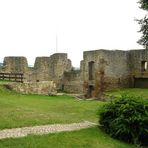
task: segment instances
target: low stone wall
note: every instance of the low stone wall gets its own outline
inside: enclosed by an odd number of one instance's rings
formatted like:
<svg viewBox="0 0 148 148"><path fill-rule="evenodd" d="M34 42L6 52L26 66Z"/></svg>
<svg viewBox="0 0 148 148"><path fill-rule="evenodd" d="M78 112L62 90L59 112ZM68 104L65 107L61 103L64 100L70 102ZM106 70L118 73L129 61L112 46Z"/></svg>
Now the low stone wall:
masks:
<svg viewBox="0 0 148 148"><path fill-rule="evenodd" d="M56 94L56 84L52 81L44 81L40 82L33 82L17 83L11 83L7 84L8 87L13 90L20 93L29 94L40 94L45 95Z"/></svg>
<svg viewBox="0 0 148 148"><path fill-rule="evenodd" d="M64 84L64 91L70 93L79 93L80 94L84 92L83 89L83 81L71 81Z"/></svg>

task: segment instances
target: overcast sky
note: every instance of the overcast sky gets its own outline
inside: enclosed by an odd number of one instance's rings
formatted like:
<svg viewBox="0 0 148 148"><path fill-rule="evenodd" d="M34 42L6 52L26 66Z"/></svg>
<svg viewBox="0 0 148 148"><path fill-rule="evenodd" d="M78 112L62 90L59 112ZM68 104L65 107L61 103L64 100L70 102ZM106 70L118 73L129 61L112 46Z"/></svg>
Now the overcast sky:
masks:
<svg viewBox="0 0 148 148"><path fill-rule="evenodd" d="M30 65L33 65L36 56L49 56L56 52L56 33L58 37L58 52L63 52L68 53L68 57L72 60L74 66L79 66L79 62L83 57L83 51L89 50L104 49L119 49L123 50L132 49L141 49L142 47L135 42L142 36L137 32L139 29L139 25L133 20L136 18L140 19L140 18L144 17L145 12L139 8L139 5L137 4L137 0L0 0L0 62L2 62L5 56L26 56Z"/></svg>

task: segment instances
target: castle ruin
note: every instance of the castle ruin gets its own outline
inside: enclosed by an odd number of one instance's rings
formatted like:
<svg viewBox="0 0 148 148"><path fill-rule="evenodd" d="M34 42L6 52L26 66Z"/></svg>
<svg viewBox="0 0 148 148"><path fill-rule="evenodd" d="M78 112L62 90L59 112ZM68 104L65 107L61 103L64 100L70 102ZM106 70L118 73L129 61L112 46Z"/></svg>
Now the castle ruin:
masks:
<svg viewBox="0 0 148 148"><path fill-rule="evenodd" d="M34 67L28 67L27 59L24 57L5 57L4 59L3 66L0 67L0 72L15 73L24 73L24 83L35 83L51 81L56 85L56 88L69 93L81 93L88 97L96 97L98 93L99 89L105 87L105 89L125 88L134 87L148 87L148 72L147 68L148 56L148 50L130 50L126 51L116 50L96 50L94 51L85 51L83 55L83 59L80 64L80 70L73 70L71 62L67 57L67 53L58 53L54 54L49 57L37 57L35 61Z"/></svg>

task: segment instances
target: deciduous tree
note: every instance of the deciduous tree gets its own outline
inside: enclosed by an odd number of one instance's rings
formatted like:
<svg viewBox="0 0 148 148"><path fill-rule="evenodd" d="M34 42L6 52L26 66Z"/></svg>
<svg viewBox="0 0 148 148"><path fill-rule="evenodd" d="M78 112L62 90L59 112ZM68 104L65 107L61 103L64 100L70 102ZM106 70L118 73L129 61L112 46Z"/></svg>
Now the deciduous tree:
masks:
<svg viewBox="0 0 148 148"><path fill-rule="evenodd" d="M139 20L137 20L139 25L140 25L140 30L137 32L141 32L142 34L141 38L139 39L137 43L139 43L139 44L144 46L144 48L148 49L148 14L146 14L144 18ZM140 8L148 12L148 0L141 0L139 1L140 7Z"/></svg>

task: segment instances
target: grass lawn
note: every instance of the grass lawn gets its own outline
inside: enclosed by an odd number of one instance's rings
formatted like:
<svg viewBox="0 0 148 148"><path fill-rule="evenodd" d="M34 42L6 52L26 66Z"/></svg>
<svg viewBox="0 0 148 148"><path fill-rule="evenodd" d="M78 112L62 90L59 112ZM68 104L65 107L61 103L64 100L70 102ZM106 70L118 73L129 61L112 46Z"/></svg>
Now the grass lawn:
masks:
<svg viewBox="0 0 148 148"><path fill-rule="evenodd" d="M1 85L0 86L0 129L19 127L39 125L47 124L62 123L66 123L81 122L86 120L92 122L98 122L98 117L97 112L105 102L95 101L88 101L84 100L80 101L77 100L72 97L66 96L51 96L29 95L25 95L12 92L8 90ZM10 139L0 140L0 148L70 148L114 148L135 148L135 145L129 145L117 140L112 139L98 128L94 127L95 128L90 128L72 132L65 132L53 134L44 135L40 136L31 135L23 138ZM126 92L136 95L141 95L146 98L148 98L148 93L147 89L121 89L123 90L109 92L109 94L117 96L121 93Z"/></svg>
<svg viewBox="0 0 148 148"><path fill-rule="evenodd" d="M125 88L123 89L119 89L107 92L108 95L117 96L118 97L122 95L120 94L129 94L137 96L140 96L146 99L148 99L148 89L140 88Z"/></svg>
<svg viewBox="0 0 148 148"><path fill-rule="evenodd" d="M111 138L96 127L97 128L91 128L85 129L78 131L69 132L65 132L53 134L44 135L40 136L31 135L23 138L11 139L4 140L0 140L0 148L136 148L136 146L127 144Z"/></svg>
<svg viewBox="0 0 148 148"><path fill-rule="evenodd" d="M98 119L97 112L98 108L104 104L103 102L95 101L79 101L73 98L74 97L62 96L50 96L28 95L24 95L9 91L5 89L4 89L2 85L0 85L0 129L9 128L20 127L38 125L48 124L59 123L66 123L81 122L86 120L89 121L98 123Z"/></svg>

